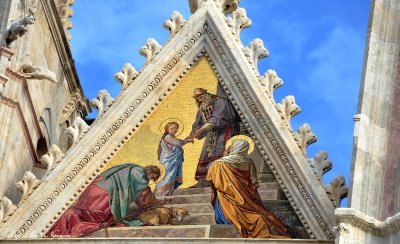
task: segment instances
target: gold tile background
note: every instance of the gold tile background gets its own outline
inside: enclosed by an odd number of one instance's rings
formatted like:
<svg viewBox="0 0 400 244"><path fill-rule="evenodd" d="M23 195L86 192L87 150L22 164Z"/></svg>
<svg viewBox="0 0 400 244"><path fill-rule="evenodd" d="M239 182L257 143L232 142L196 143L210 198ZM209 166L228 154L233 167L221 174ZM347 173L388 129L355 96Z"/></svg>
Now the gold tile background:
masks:
<svg viewBox="0 0 400 244"><path fill-rule="evenodd" d="M156 111L143 123L139 129L118 153L114 157L106 167L105 170L111 167L122 163L133 162L143 166L151 164L159 166L162 171L162 177L164 173L164 169L157 159L157 149L159 141L164 131L160 126L166 119L178 119L183 125L183 132L176 138L183 139L189 135L197 111L197 107L192 96L193 88L200 87L204 88L215 95L217 91L218 81L213 70L205 58L202 58L177 85L176 87L160 105ZM197 164L204 141L205 140L197 141L193 144L184 145L183 182L182 189L196 183L194 176ZM156 184L151 184L153 189Z"/></svg>

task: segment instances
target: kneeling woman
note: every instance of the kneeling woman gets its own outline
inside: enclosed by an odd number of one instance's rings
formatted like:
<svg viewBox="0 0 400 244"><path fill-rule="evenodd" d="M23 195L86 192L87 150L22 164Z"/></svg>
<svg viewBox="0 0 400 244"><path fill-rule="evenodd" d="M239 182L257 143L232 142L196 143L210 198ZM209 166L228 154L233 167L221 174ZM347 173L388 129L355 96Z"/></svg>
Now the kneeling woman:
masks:
<svg viewBox="0 0 400 244"><path fill-rule="evenodd" d="M208 170L207 179L211 184L213 190L212 201L215 211L215 215L217 224L233 224L239 232L243 238L289 238L288 229L275 214L265 209L256 188L257 180L256 169L253 162L248 156L250 145L248 141L253 142L249 137L239 136L235 136L228 141L225 156L212 163ZM245 140L239 138L247 138Z"/></svg>

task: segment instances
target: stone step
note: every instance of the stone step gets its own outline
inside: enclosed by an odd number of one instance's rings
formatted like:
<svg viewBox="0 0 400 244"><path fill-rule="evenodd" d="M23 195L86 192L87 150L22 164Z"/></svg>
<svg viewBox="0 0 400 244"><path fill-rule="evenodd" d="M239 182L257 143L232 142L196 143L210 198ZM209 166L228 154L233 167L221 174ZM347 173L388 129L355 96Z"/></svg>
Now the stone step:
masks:
<svg viewBox="0 0 400 244"><path fill-rule="evenodd" d="M203 194L183 195L175 195L160 197L160 199L170 199L169 205L170 204L176 204L197 203L209 203L211 199L211 194L209 193L201 193ZM260 190L259 193L262 200L279 200L285 199L280 192L281 191L275 190Z"/></svg>
<svg viewBox="0 0 400 244"><path fill-rule="evenodd" d="M206 202L208 203L186 203L172 204L170 203L163 206L168 207L178 207L187 209L190 213L211 213L213 212L213 208L210 202ZM294 211L288 200L267 200L263 201L264 206L270 211L275 212L294 212Z"/></svg>
<svg viewBox="0 0 400 244"><path fill-rule="evenodd" d="M177 223L175 219L173 220L171 224L174 225L181 225L179 226L186 225L209 225L216 224L215 220L214 215L213 213L189 213L189 215L185 216L185 218L179 223Z"/></svg>
<svg viewBox="0 0 400 244"><path fill-rule="evenodd" d="M190 214L195 213L204 213L208 214L213 213L214 210L212 205L210 204L212 203L188 203L186 204L167 204L163 206L168 207L174 207L185 208Z"/></svg>
<svg viewBox="0 0 400 244"><path fill-rule="evenodd" d="M179 188L174 191L173 195L187 195L200 194L211 193L211 188L209 187L205 187L203 188ZM260 186L258 187L258 191L267 190L282 190L277 182L269 182L267 183L260 183Z"/></svg>
<svg viewBox="0 0 400 244"><path fill-rule="evenodd" d="M139 240L139 238L145 238L146 241L157 240L155 243L169 242L169 240L179 241L175 238L184 238L184 242L191 241L196 242L196 240L203 239L213 238L212 242L218 242L223 240L223 243L228 243L230 238L232 243L239 239L248 242L249 240L241 238L234 226L230 225L191 225L181 226L167 225L165 226L156 226L134 227L112 227L100 230L87 238L96 238L97 241L102 240L99 238L110 238L106 240L110 240L116 237L121 238L135 238L135 240ZM270 239L263 239L262 241L269 243L334 243L331 241L323 241L307 239L308 237L307 233L304 233L304 228L292 228L292 231L295 235L295 239L286 240ZM224 239L217 239L222 238Z"/></svg>

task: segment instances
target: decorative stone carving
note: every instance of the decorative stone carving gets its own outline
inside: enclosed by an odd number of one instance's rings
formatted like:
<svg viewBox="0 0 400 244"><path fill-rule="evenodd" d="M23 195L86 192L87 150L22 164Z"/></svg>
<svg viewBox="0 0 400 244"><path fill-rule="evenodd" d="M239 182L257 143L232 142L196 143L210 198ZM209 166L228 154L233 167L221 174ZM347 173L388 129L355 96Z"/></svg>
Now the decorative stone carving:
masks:
<svg viewBox="0 0 400 244"><path fill-rule="evenodd" d="M115 74L114 77L115 80L122 84L122 88L123 90L127 88L138 75L140 73L129 63L125 63L121 71Z"/></svg>
<svg viewBox="0 0 400 244"><path fill-rule="evenodd" d="M28 25L34 24L35 19L34 19L33 15L29 15L27 16L22 18L22 19L15 21L12 22L8 30L5 38L6 46L9 47L12 42L13 42L25 34L28 30Z"/></svg>
<svg viewBox="0 0 400 244"><path fill-rule="evenodd" d="M19 67L18 71L24 75L29 79L36 79L41 80L45 79L55 83L57 83L56 75L51 71L42 67L36 66L32 64L23 64Z"/></svg>
<svg viewBox="0 0 400 244"><path fill-rule="evenodd" d="M349 229L345 224L341 223L333 228L333 232L335 235L337 237L341 235L346 235L350 233L350 230Z"/></svg>
<svg viewBox="0 0 400 244"><path fill-rule="evenodd" d="M214 0L216 3L218 7L220 7L224 14L228 14L233 12L237 7L240 1L241 0ZM202 4L208 0L189 0L189 2L190 10L192 14L196 12L199 7L200 9L201 4Z"/></svg>
<svg viewBox="0 0 400 244"><path fill-rule="evenodd" d="M20 201L20 203L28 197L40 183L41 181L37 179L35 175L32 172L28 171L24 174L22 181L17 182L16 185L16 189L23 193Z"/></svg>
<svg viewBox="0 0 400 244"><path fill-rule="evenodd" d="M262 40L258 38L254 40L247 47L243 48L243 51L249 62L253 67L257 74L259 74L257 65L259 60L261 60L261 59L269 56L269 51L265 48Z"/></svg>
<svg viewBox="0 0 400 244"><path fill-rule="evenodd" d="M145 46L143 46L140 50L140 55L146 57L146 64L150 62L150 61L162 48L162 47L155 39L151 38L149 38Z"/></svg>
<svg viewBox="0 0 400 244"><path fill-rule="evenodd" d="M332 169L332 162L329 160L327 152L323 151L319 151L312 159L308 159L308 161L314 172L319 180L322 181L322 178L325 173Z"/></svg>
<svg viewBox="0 0 400 244"><path fill-rule="evenodd" d="M246 10L242 8L239 8L232 13L232 17L227 17L226 21L227 21L228 26L230 27L232 31L238 38L240 40L240 31L251 26L252 22L247 16L246 11Z"/></svg>
<svg viewBox="0 0 400 244"><path fill-rule="evenodd" d="M260 82L262 86L264 86L266 92L272 99L272 101L274 101L273 96L273 94L275 90L283 85L283 81L277 74L275 70L269 69L264 75L259 77Z"/></svg>
<svg viewBox="0 0 400 244"><path fill-rule="evenodd" d="M56 164L61 161L61 160L65 155L61 150L56 144L52 144L47 153L41 157L40 161L44 164L47 165L47 171L45 175L47 175L52 170L53 170Z"/></svg>
<svg viewBox="0 0 400 244"><path fill-rule="evenodd" d="M184 18L178 11L174 11L171 16L169 20L167 20L163 23L163 27L169 31L170 32L170 36L169 39L173 38L173 37L183 26L187 21Z"/></svg>
<svg viewBox="0 0 400 244"><path fill-rule="evenodd" d="M72 138L73 142L76 142L82 135L88 131L90 127L80 116L76 117L72 125L69 127L65 129L65 133Z"/></svg>
<svg viewBox="0 0 400 244"><path fill-rule="evenodd" d="M282 99L281 103L277 104L278 111L281 115L281 116L287 123L290 129L291 129L291 127L290 122L292 117L300 113L301 112L301 108L296 104L294 96L290 95L291 96L287 96L283 99Z"/></svg>
<svg viewBox="0 0 400 244"><path fill-rule="evenodd" d="M0 223L4 222L8 219L6 218L11 215L17 208L11 201L11 200L6 197L2 197L4 198L0 201Z"/></svg>
<svg viewBox="0 0 400 244"><path fill-rule="evenodd" d="M98 112L97 118L101 116L101 114L105 112L108 107L112 104L115 99L111 97L111 96L107 90L104 89L99 91L97 98L91 100L90 102L90 106L96 109Z"/></svg>
<svg viewBox="0 0 400 244"><path fill-rule="evenodd" d="M298 144L303 151L304 154L306 154L306 148L311 144L316 142L317 140L317 136L311 132L311 127L309 124L305 123L299 128L297 133L295 133L295 139L298 143Z"/></svg>
<svg viewBox="0 0 400 244"><path fill-rule="evenodd" d="M348 192L348 188L347 188L345 183L345 179L343 176L339 176L332 180L332 182L330 184L325 186L326 191L333 204L335 207L339 207L342 200L343 199L346 197L347 197Z"/></svg>
<svg viewBox="0 0 400 244"><path fill-rule="evenodd" d="M67 103L67 104L63 110L62 116L60 118L59 124L61 124L65 122L77 108L77 107L81 106L82 102L82 97L80 92L78 91L74 93L73 93L69 99Z"/></svg>
<svg viewBox="0 0 400 244"><path fill-rule="evenodd" d="M72 37L70 33L66 31L72 29L73 24L72 23L69 19L73 16L74 12L71 8L71 7L74 3L74 0L62 0L58 9L58 13L60 17L61 22L66 32L65 31L68 40L71 40Z"/></svg>

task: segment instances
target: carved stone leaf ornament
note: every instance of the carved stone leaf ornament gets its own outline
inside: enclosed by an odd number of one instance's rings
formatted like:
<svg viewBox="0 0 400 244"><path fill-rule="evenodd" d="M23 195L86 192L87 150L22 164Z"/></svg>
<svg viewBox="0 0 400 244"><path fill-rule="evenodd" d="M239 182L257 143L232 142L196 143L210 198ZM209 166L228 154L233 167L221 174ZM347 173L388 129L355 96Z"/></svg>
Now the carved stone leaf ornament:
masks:
<svg viewBox="0 0 400 244"><path fill-rule="evenodd" d="M56 76L53 72L45 68L41 67L31 64L22 64L19 68L19 72L23 74L26 78L31 79L44 80L48 80L55 83L58 83Z"/></svg>
<svg viewBox="0 0 400 244"><path fill-rule="evenodd" d="M85 133L89 130L90 127L80 116L76 117L72 125L69 127L65 129L66 134L71 137L74 143Z"/></svg>
<svg viewBox="0 0 400 244"><path fill-rule="evenodd" d="M23 193L20 201L20 203L28 197L40 183L41 181L37 179L35 175L32 172L28 171L24 174L22 181L17 182L16 185L16 189Z"/></svg>
<svg viewBox="0 0 400 244"><path fill-rule="evenodd" d="M281 115L281 116L287 123L287 124L291 130L291 126L290 122L292 117L300 113L301 112L301 108L297 105L295 101L295 97L291 95L289 95L282 99L281 103L277 104L278 111Z"/></svg>
<svg viewBox="0 0 400 244"><path fill-rule="evenodd" d="M243 51L249 62L251 64L257 75L259 75L258 68L258 61L264 58L269 56L269 51L264 47L264 43L261 39L257 38L250 43L249 46L243 48Z"/></svg>
<svg viewBox="0 0 400 244"><path fill-rule="evenodd" d="M97 98L91 100L90 102L90 106L96 109L98 112L97 118L99 118L107 109L113 103L115 99L111 97L111 96L107 90L103 89L99 91Z"/></svg>
<svg viewBox="0 0 400 244"><path fill-rule="evenodd" d="M125 63L121 71L119 72L114 74L114 79L120 83L122 84L122 88L123 90L127 88L138 75L140 73L129 63Z"/></svg>
<svg viewBox="0 0 400 244"><path fill-rule="evenodd" d="M283 85L283 81L277 74L275 70L269 69L264 75L259 77L259 80L261 84L264 88L269 97L271 98L274 103L275 101L273 97L273 94L275 90Z"/></svg>
<svg viewBox="0 0 400 244"><path fill-rule="evenodd" d="M14 205L11 200L6 197L2 197L4 198L0 201L0 223L4 222L8 219L6 218L11 215L17 208L18 207Z"/></svg>
<svg viewBox="0 0 400 244"><path fill-rule="evenodd" d="M325 186L326 191L333 204L335 207L339 207L342 200L343 199L346 197L347 197L348 192L348 188L347 188L345 183L345 179L343 176L339 176L332 180L332 182L330 184Z"/></svg>
<svg viewBox="0 0 400 244"><path fill-rule="evenodd" d="M44 164L47 165L47 170L45 175L47 175L54 168L57 163L61 161L61 160L65 155L61 150L56 144L52 144L47 153L41 157L40 161Z"/></svg>
<svg viewBox="0 0 400 244"><path fill-rule="evenodd" d="M252 22L247 16L246 11L246 10L242 8L239 8L232 13L232 17L227 17L226 20L228 25L231 29L233 34L235 34L237 37L239 41L240 39L240 31L251 26Z"/></svg>
<svg viewBox="0 0 400 244"><path fill-rule="evenodd" d="M320 181L322 181L322 178L325 173L332 169L332 162L329 160L327 152L323 151L319 151L312 159L308 159L308 161L314 172L317 176Z"/></svg>
<svg viewBox="0 0 400 244"><path fill-rule="evenodd" d="M169 39L173 38L178 31L182 28L187 21L184 18L178 11L174 11L171 16L169 20L167 20L163 23L163 27L169 31L170 32L170 36Z"/></svg>
<svg viewBox="0 0 400 244"><path fill-rule="evenodd" d="M311 127L309 124L305 123L300 127L295 135L295 139L298 143L298 144L303 151L303 152L306 156L306 150L309 145L316 142L317 140L317 136L311 131Z"/></svg>
<svg viewBox="0 0 400 244"><path fill-rule="evenodd" d="M146 64L150 62L153 58L162 48L162 47L155 39L151 38L149 38L145 46L143 46L140 50L140 55L146 57Z"/></svg>

